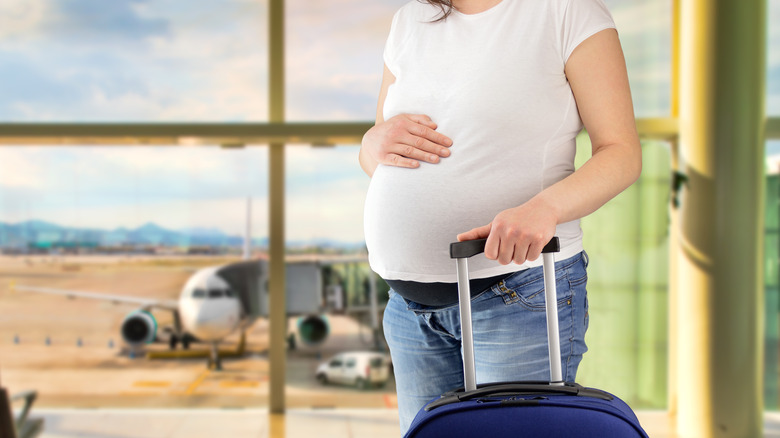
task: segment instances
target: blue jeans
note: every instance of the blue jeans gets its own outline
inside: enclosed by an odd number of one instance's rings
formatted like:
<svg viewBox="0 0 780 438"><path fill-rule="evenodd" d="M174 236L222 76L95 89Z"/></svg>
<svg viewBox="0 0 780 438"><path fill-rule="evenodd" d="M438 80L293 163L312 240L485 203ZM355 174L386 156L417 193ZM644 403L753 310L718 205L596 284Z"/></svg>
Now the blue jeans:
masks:
<svg viewBox="0 0 780 438"><path fill-rule="evenodd" d="M472 307L477 383L523 380L550 380L545 316L543 272L540 266L515 273L472 298ZM396 381L401 432L405 434L416 413L429 401L445 392L464 386L458 304L432 308L406 300L391 290L383 321L384 332L392 357ZM586 292L587 273L587 255L583 252L575 256L555 263L563 379L574 382L579 363L587 349L584 339L588 324L588 308Z"/></svg>

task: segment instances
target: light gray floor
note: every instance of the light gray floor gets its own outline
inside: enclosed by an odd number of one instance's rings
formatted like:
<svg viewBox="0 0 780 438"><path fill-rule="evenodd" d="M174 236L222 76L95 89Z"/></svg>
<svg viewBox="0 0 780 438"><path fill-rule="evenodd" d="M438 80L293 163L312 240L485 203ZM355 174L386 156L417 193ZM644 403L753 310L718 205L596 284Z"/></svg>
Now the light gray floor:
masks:
<svg viewBox="0 0 780 438"><path fill-rule="evenodd" d="M46 424L41 438L180 438L218 437L287 438L299 437L338 438L355 437L378 438L397 438L399 434L396 411L389 409L327 409L319 410L303 409L289 410L285 416L269 416L267 409L242 409L238 410L208 409L34 409L33 416L44 417ZM654 411L639 411L638 417L651 438L673 438L666 412ZM765 438L780 438L780 412L770 412L765 415Z"/></svg>

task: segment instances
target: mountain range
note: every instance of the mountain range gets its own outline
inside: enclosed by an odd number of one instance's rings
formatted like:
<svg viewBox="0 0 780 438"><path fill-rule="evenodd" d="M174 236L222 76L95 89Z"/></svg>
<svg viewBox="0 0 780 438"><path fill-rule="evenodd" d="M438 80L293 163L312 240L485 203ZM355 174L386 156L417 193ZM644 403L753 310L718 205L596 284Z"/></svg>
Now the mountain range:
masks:
<svg viewBox="0 0 780 438"><path fill-rule="evenodd" d="M151 246L190 247L198 246L213 247L241 247L243 243L243 236L227 234L216 228L192 228L180 230L169 230L151 222L133 229L122 227L111 230L91 228L80 228L68 227L40 220L30 220L13 224L0 222L0 248L16 248L66 246L99 247ZM313 246L333 248L361 248L363 243L347 243L326 239L313 239L309 241L287 241L287 247L298 247ZM252 240L252 247L268 247L268 238L256 238Z"/></svg>

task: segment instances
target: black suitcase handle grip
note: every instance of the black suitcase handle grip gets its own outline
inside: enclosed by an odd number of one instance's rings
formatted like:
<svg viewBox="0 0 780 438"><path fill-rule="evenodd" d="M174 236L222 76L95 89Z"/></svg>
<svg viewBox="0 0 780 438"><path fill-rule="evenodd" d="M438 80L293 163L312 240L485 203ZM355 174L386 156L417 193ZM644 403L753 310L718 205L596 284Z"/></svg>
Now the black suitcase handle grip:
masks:
<svg viewBox="0 0 780 438"><path fill-rule="evenodd" d="M487 239L485 238L459 242L454 242L450 244L450 257L454 259L461 258L468 258L481 253L484 252ZM544 248L543 247L542 253L560 252L560 243L557 236L552 238Z"/></svg>

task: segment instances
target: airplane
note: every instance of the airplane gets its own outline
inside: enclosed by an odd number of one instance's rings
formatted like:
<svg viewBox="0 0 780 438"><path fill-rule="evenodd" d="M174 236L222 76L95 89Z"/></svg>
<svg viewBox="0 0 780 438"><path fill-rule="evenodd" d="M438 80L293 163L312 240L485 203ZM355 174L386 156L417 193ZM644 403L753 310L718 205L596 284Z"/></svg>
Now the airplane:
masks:
<svg viewBox="0 0 780 438"><path fill-rule="evenodd" d="M178 300L153 299L23 285L11 285L14 290L100 300L136 305L138 308L127 315L120 326L122 340L134 350L157 339L158 326L151 309L170 311L173 315L173 327L169 339L169 348L174 351L179 341L186 350L193 339L210 344L209 369L222 370L218 344L237 330L241 331L242 346L246 331L259 317L268 315L268 261L260 259L250 260L249 229L247 224L242 261L199 269L184 283ZM361 263L366 261L365 257L333 257L327 260L320 258L288 258L286 270L288 315L303 315L298 322L298 335L306 345L318 345L328 337L329 325L322 312L328 308L334 309L325 303L330 298L323 296L321 266L337 263ZM371 294L372 308L372 324L376 339L378 329L375 290L372 286ZM294 346L291 336L287 341Z"/></svg>
<svg viewBox="0 0 780 438"><path fill-rule="evenodd" d="M173 313L174 330L169 339L169 346L174 350L178 341L182 341L182 347L187 349L193 338L210 344L211 348L208 368L222 369L217 347L219 342L239 328L243 331L253 323L255 319L246 317L236 291L218 274L220 267L210 267L199 270L189 278L183 287L178 300L150 299L89 292L20 285L12 285L13 290L60 295L138 305L139 308L129 313L121 323L120 330L123 341L134 349L156 340L158 326L151 309L167 310Z"/></svg>

